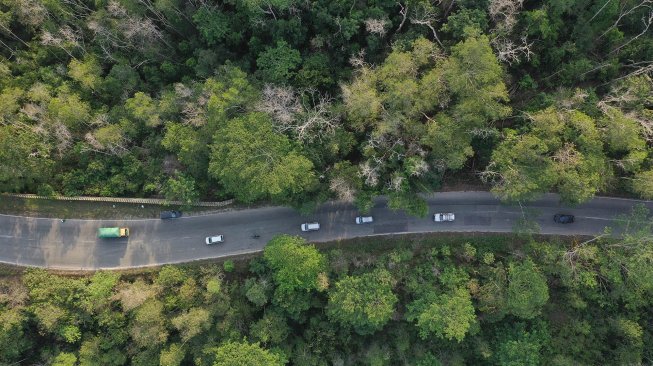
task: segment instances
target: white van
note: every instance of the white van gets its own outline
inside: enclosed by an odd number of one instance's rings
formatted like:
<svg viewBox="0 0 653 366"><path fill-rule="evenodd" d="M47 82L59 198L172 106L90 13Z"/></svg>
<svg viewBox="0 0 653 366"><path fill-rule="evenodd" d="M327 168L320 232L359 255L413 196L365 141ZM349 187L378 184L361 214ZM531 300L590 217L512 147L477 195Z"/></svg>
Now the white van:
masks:
<svg viewBox="0 0 653 366"><path fill-rule="evenodd" d="M320 229L320 225L318 222L315 222L311 223L305 223L301 225L301 231L305 232L312 231L316 231Z"/></svg>

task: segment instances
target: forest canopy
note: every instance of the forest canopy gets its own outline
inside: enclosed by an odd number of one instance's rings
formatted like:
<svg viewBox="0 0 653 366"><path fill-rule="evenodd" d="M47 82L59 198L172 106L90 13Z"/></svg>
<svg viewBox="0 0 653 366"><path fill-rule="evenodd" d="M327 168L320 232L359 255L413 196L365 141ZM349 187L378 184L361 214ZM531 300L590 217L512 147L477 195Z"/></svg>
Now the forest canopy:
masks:
<svg viewBox="0 0 653 366"><path fill-rule="evenodd" d="M296 1L292 0L121 0L75 1L1 0L0 13L0 191L44 194L157 197L188 202L237 198L239 202L268 201L308 210L329 198L354 202L365 211L374 195L388 195L391 207L423 216L425 207L418 194L439 190L446 177L476 177L504 201L524 201L554 190L566 203L582 203L598 193L615 193L653 199L653 87L651 76L653 69L653 4L648 0L606 1L593 0L525 2L521 0L422 0L359 2L335 0Z"/></svg>

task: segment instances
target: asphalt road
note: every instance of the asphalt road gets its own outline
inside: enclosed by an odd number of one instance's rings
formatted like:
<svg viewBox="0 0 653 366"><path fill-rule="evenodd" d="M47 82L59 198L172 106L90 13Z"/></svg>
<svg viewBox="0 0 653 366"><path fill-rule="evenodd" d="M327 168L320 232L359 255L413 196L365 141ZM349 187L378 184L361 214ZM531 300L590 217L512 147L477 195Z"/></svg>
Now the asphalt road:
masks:
<svg viewBox="0 0 653 366"><path fill-rule="evenodd" d="M275 207L228 211L204 216L185 217L171 220L148 219L134 220L82 220L68 219L63 223L55 219L34 218L0 215L0 262L26 266L35 266L71 270L82 269L86 270L136 267L175 263L234 255L260 251L268 240L278 234L300 235L313 242L319 242L374 235L447 231L456 232L511 232L516 221L522 214L519 207L503 205L488 192L445 192L428 199L430 216L426 218L416 218L388 209L383 199L377 202L371 213L375 223L357 226L353 219L359 214L353 205L335 202L323 205L311 217L302 217L294 209ZM572 208L561 206L556 195L550 194L527 206L536 212L542 234L591 235L600 233L618 213L629 213L634 204L642 202L653 212L653 201L641 201L612 198L596 198L589 202ZM127 226L130 230L130 237L125 239L96 239L98 227ZM454 212L457 220L451 223L434 223L431 215L436 212ZM552 218L557 212L576 215L576 223L564 225L554 223ZM300 232L300 223L319 221L322 230L306 233ZM223 234L226 242L209 246L204 243L205 236ZM253 239L252 234L258 234L261 238Z"/></svg>

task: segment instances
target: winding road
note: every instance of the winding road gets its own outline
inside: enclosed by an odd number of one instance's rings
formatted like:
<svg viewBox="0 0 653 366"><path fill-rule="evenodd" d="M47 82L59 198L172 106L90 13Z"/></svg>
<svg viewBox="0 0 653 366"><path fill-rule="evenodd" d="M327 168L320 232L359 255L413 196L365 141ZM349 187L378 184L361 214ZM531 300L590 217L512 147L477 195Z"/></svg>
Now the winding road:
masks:
<svg viewBox="0 0 653 366"><path fill-rule="evenodd" d="M324 242L363 236L447 231L454 232L511 232L514 224L522 215L520 208L502 204L488 192L442 192L428 199L430 216L426 218L417 218L388 209L384 200L378 200L371 212L374 217L374 224L356 225L353 219L359 214L353 205L335 202L324 204L311 217L302 217L293 208L271 207L227 211L210 215L186 217L170 220L149 219L129 220L61 220L0 215L0 262L24 266L34 266L70 270L121 269L183 262L257 252L275 235L283 233L302 236L312 242ZM600 233L604 227L610 225L615 215L629 212L635 203L643 203L653 212L653 201L641 201L626 199L598 197L589 202L572 208L561 206L557 195L547 194L541 199L529 204L528 208L535 211L542 234L591 235ZM125 239L96 239L97 227L125 226L130 228L130 237ZM455 212L457 221L450 223L434 223L432 217L433 212ZM576 215L576 223L564 225L554 223L552 218L557 212ZM321 231L302 233L299 227L302 222L320 221ZM205 236L221 234L225 235L225 243L208 246L204 242ZM261 238L253 239L252 234L259 234Z"/></svg>

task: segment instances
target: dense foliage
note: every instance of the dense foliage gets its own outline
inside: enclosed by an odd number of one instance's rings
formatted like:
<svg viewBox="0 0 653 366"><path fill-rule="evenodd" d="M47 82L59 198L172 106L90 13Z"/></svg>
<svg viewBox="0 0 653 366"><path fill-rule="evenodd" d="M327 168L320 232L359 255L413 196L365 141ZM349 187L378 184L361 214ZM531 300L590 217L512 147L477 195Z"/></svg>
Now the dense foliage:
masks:
<svg viewBox="0 0 653 366"><path fill-rule="evenodd" d="M653 69L653 6L649 0L601 1L597 0L525 2L521 0L443 1L241 0L214 1L198 0L1 0L0 11L0 191L37 193L47 195L158 196L185 202L234 198L242 202L267 200L308 210L329 197L352 201L365 211L374 195L387 194L391 207L424 216L426 207L417 194L439 189L446 173L479 174L502 200L529 200L546 191L559 191L566 202L579 203L599 192L622 191L653 199L653 88L650 76Z"/></svg>
<svg viewBox="0 0 653 366"><path fill-rule="evenodd" d="M631 215L619 218L618 237L599 236L581 241L550 238L521 238L514 235L369 238L340 247L320 251L296 237L278 236L269 243L262 256L240 261L233 272L225 273L219 264L169 266L139 274L100 272L85 276L60 276L38 268L0 278L0 364L105 365L338 365L628 365L645 364L653 358L653 265L653 220L646 209L638 206Z"/></svg>

